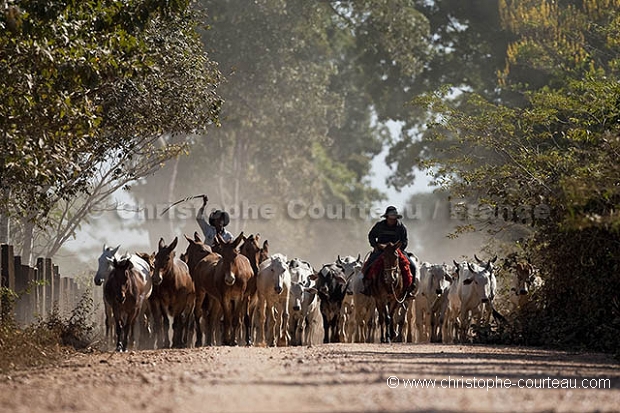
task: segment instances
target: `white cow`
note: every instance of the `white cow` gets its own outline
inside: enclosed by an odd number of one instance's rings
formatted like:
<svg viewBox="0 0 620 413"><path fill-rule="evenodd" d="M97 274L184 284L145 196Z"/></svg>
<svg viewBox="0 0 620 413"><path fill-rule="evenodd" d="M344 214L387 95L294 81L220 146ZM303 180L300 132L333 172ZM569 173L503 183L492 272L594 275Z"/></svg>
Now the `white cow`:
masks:
<svg viewBox="0 0 620 413"><path fill-rule="evenodd" d="M452 281L449 268L446 264L431 264L426 262L421 265L420 274L420 280L414 302L415 308L415 322L417 335L416 342L421 343L427 343L431 341L431 334L433 306L440 295L447 291Z"/></svg>
<svg viewBox="0 0 620 413"><path fill-rule="evenodd" d="M460 299L460 306L459 317L461 330L460 335L461 341L465 340L470 326L474 319L489 321L492 308L492 301L496 292L496 285L492 267L490 261L485 267L470 263L461 268L462 274L460 274L457 291Z"/></svg>
<svg viewBox="0 0 620 413"><path fill-rule="evenodd" d="M458 292L458 288L461 281L463 271L461 270L468 265L466 261L458 263L454 260L455 270L452 276L453 281L448 289L447 293L443 293L446 297L441 309L442 314L441 318L442 338L442 343L452 344L454 341L459 339L458 334L460 331L460 322L459 318L461 305L461 300Z"/></svg>
<svg viewBox="0 0 620 413"><path fill-rule="evenodd" d="M360 269L351 277L347 285L347 295L353 297L353 302L352 306L353 310L352 318L355 327L354 342L363 343L373 342L376 330L377 320L376 304L374 298L362 293L363 287L363 274Z"/></svg>
<svg viewBox="0 0 620 413"><path fill-rule="evenodd" d="M351 279L357 274L361 272L362 266L361 255L358 254L357 258L353 257L354 256L337 257L336 264L342 267L347 284L347 292L342 303L338 329L339 332L340 342L353 342L356 325L354 314L355 310L355 306L354 297L350 287Z"/></svg>
<svg viewBox="0 0 620 413"><path fill-rule="evenodd" d="M292 307L291 316L289 323L289 332L291 336L291 345L310 345L315 344L314 339L318 328L322 322L322 317L320 309L320 305L315 286L314 281L308 280L308 286L303 286L299 283L293 283L291 286L291 299L290 306Z"/></svg>
<svg viewBox="0 0 620 413"><path fill-rule="evenodd" d="M308 345L313 344L313 338L317 328L321 321L320 305L316 293L314 281L310 279L314 272L313 267L306 261L295 258L289 262L289 271L291 275L291 283L289 307L289 334L291 337L290 345Z"/></svg>
<svg viewBox="0 0 620 413"><path fill-rule="evenodd" d="M279 254L274 254L260 264L257 279L257 301L258 319L257 344L265 344L265 333L267 329L267 344L271 346L280 345L287 346L290 339L288 330L291 277L286 256ZM269 316L266 321L266 312L269 311Z"/></svg>

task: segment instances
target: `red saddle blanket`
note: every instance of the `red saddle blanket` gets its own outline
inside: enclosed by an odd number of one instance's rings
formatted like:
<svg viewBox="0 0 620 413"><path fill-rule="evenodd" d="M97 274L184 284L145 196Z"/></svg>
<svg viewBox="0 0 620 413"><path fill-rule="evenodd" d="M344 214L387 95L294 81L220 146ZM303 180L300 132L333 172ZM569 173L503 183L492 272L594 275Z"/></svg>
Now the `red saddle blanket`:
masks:
<svg viewBox="0 0 620 413"><path fill-rule="evenodd" d="M409 288L413 282L413 278L408 257L399 248L398 252L399 258L399 264L403 281L403 285L405 289ZM366 274L367 278L371 280L375 279L377 275L383 272L384 260L384 255L382 254L374 261Z"/></svg>

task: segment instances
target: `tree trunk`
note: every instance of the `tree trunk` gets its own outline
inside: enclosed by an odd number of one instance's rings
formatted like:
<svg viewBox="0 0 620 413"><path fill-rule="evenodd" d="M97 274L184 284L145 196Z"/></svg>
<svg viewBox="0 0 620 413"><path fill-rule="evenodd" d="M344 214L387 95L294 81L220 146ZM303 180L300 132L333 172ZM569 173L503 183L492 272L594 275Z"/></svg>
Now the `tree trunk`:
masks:
<svg viewBox="0 0 620 413"><path fill-rule="evenodd" d="M0 244L4 243L5 244L11 243L10 242L10 219L7 215L1 214L0 215Z"/></svg>
<svg viewBox="0 0 620 413"><path fill-rule="evenodd" d="M33 254L34 242L34 234L35 226L34 222L30 217L26 217L23 221L23 242L21 252L22 262L30 266L34 266Z"/></svg>

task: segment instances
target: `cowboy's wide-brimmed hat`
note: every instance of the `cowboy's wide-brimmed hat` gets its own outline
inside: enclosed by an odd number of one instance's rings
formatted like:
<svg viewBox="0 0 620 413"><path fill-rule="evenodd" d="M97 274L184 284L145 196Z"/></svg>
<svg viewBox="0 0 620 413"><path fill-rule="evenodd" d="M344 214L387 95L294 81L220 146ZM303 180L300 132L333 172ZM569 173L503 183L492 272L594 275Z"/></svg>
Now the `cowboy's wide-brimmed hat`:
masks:
<svg viewBox="0 0 620 413"><path fill-rule="evenodd" d="M402 217L403 216L399 214L396 207L394 206L388 206L386 209L385 213L381 216L386 218L389 217L396 217L397 219L401 219Z"/></svg>
<svg viewBox="0 0 620 413"><path fill-rule="evenodd" d="M215 226L215 221L221 219L223 219L223 227L227 226L230 222L230 218L229 214L225 211L219 210L220 209L213 211L209 216L208 221L211 226Z"/></svg>

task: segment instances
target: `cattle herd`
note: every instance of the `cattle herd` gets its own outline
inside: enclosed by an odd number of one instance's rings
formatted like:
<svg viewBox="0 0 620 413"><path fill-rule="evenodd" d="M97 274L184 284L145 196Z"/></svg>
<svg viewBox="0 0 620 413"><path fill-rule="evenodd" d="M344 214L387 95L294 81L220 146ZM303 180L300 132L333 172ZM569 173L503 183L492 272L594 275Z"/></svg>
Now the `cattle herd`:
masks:
<svg viewBox="0 0 620 413"><path fill-rule="evenodd" d="M196 232L193 238L184 236L188 243L185 253L176 254L178 237L168 244L162 238L155 253L118 254L119 248L103 247L94 284L103 285L106 333L110 344L122 352L133 346L140 348L177 348L207 345L256 345L265 346L309 345L321 342L352 342L367 343L383 341L464 343L470 341L472 325L490 322L491 318L504 319L495 308L497 292L497 259L453 262L449 264L434 264L418 261L413 273L416 287L400 298L396 294L387 302L378 299L364 289L361 256L337 256L334 261L316 268L301 258L288 259L284 254L270 254L268 241L260 243L258 234L245 237L243 233L228 243L217 236L213 247L205 245ZM529 290L541 282L532 264L515 260L510 264L513 274L508 308L515 310L526 302Z"/></svg>

